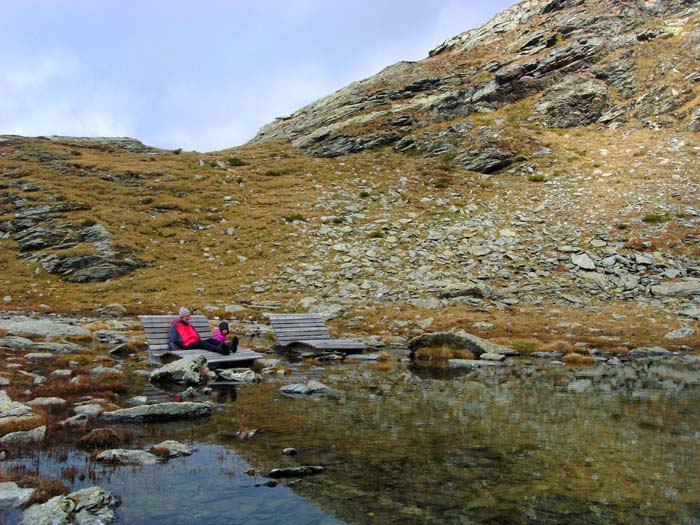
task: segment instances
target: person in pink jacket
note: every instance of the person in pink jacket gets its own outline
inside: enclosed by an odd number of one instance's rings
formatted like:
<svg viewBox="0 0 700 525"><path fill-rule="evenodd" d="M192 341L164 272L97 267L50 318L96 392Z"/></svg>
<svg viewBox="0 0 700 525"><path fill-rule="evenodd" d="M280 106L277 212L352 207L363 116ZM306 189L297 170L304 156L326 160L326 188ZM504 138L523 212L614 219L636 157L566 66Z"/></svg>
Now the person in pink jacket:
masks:
<svg viewBox="0 0 700 525"><path fill-rule="evenodd" d="M238 341L238 337L234 336L230 343L228 343L228 336L230 332L228 323L224 321L220 323L218 328L214 332L214 339L218 342L227 345L231 353L235 353L237 351Z"/></svg>

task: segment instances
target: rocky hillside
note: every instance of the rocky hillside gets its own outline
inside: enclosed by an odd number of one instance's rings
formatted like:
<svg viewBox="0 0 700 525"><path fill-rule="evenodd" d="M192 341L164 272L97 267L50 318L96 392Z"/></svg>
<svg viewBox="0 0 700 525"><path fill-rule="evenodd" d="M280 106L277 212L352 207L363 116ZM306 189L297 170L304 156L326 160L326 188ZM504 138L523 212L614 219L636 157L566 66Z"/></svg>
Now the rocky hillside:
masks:
<svg viewBox="0 0 700 525"><path fill-rule="evenodd" d="M700 130L700 111L697 98L697 58L700 54L700 35L697 1L526 0L501 13L484 26L458 35L432 50L425 61L398 63L367 79L351 85L261 129L252 144L279 138L318 157L332 157L390 145L396 152L432 156L448 154L464 169L489 174L542 152L543 144L534 133L513 133L507 118L505 125L479 126L468 116L507 108L506 117L525 120L531 127L571 128L597 124L613 129L630 122L652 129L674 127L695 131Z"/></svg>
<svg viewBox="0 0 700 525"><path fill-rule="evenodd" d="M129 313L174 311L181 303L229 318L260 319L263 311L320 311L334 320L336 329L389 341L428 331L460 327L527 348L545 344L583 342L596 348L623 347L630 341L697 348L700 302L700 5L695 1L527 0L500 14L489 23L444 42L420 62L397 64L264 127L250 145L206 154L152 149L132 139L105 139L0 137L0 256L3 308L53 311L108 311L117 302Z"/></svg>

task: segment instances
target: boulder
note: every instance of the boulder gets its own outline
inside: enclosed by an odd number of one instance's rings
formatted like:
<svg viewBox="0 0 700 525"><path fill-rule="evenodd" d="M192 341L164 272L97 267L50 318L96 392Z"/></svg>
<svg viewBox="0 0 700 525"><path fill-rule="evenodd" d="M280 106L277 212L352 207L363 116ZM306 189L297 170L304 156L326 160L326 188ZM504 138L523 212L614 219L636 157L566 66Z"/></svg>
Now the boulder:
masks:
<svg viewBox="0 0 700 525"><path fill-rule="evenodd" d="M168 364L152 372L149 379L153 382L172 382L181 384L198 385L205 383L208 377L208 370L206 367L206 360L202 354L195 354L188 356Z"/></svg>
<svg viewBox="0 0 700 525"><path fill-rule="evenodd" d="M39 397L27 402L27 405L32 407L37 406L58 406L62 405L66 403L65 399L58 397Z"/></svg>
<svg viewBox="0 0 700 525"><path fill-rule="evenodd" d="M25 446L30 444L39 443L43 441L46 431L46 426L40 426L40 427L27 431L18 431L7 434L0 438L0 444L4 446Z"/></svg>
<svg viewBox="0 0 700 525"><path fill-rule="evenodd" d="M96 379L100 379L106 377L120 377L124 374L122 371L116 368L100 366L98 366L90 370L89 374L91 378Z"/></svg>
<svg viewBox="0 0 700 525"><path fill-rule="evenodd" d="M408 348L412 351L426 347L439 347L446 346L453 349L462 350L469 350L479 356L485 353L491 353L509 356L515 356L520 355L518 351L509 347L493 343L461 330L457 331L445 332L439 332L424 334L413 339L408 344Z"/></svg>
<svg viewBox="0 0 700 525"><path fill-rule="evenodd" d="M687 327L683 327L676 330L669 332L664 335L664 338L669 339L680 339L694 335L695 331L694 329Z"/></svg>
<svg viewBox="0 0 700 525"><path fill-rule="evenodd" d="M141 465L154 464L159 461L159 457L143 450L117 449L110 449L102 452L96 456L96 461L106 463L125 465Z"/></svg>
<svg viewBox="0 0 700 525"><path fill-rule="evenodd" d="M486 174L497 172L514 163L525 159L510 152L491 147L482 149L465 151L455 156L455 162L462 167L468 170Z"/></svg>
<svg viewBox="0 0 700 525"><path fill-rule="evenodd" d="M12 400L4 390L0 390L0 424L3 423L3 418L16 417L20 417L32 415L32 409L26 405Z"/></svg>
<svg viewBox="0 0 700 525"><path fill-rule="evenodd" d="M99 417L100 421L111 423L123 422L130 423L169 421L203 417L207 417L211 415L211 408L208 404L189 402L168 402L163 403L140 406L102 413Z"/></svg>
<svg viewBox="0 0 700 525"><path fill-rule="evenodd" d="M20 336L7 336L0 339L0 346L15 350L26 350L45 351L58 354L71 353L77 352L84 349L82 346L72 343L37 342Z"/></svg>

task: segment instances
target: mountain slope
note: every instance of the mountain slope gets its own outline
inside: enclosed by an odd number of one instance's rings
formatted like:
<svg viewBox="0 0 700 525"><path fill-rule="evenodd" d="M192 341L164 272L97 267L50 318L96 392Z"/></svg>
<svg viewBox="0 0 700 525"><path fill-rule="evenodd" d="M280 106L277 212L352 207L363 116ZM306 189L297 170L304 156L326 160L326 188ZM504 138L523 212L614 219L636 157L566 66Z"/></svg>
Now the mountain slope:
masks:
<svg viewBox="0 0 700 525"><path fill-rule="evenodd" d="M629 343L659 344L659 338L679 328L663 345L697 347L700 312L700 146L698 119L700 21L697 2L530 1L515 5L488 24L444 42L422 62L397 64L263 128L250 145L207 154L157 150L130 139L105 139L0 137L0 259L5 309L100 310L117 301L130 312L171 312L183 304L239 320L260 319L263 311L322 311L342 328L391 341L427 330L464 328L530 349L584 342L595 348L624 348Z"/></svg>

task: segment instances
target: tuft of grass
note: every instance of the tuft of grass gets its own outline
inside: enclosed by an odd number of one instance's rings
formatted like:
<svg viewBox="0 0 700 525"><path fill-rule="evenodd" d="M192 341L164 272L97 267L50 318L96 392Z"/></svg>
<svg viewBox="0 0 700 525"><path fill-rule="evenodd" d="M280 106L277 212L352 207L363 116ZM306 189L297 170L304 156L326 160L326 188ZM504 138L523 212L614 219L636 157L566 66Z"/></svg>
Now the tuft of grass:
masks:
<svg viewBox="0 0 700 525"><path fill-rule="evenodd" d="M446 188L450 186L450 182L447 178L441 177L443 178L438 178L434 183L434 187L439 188Z"/></svg>
<svg viewBox="0 0 700 525"><path fill-rule="evenodd" d="M375 230L375 231L370 232L368 236L371 239L376 239L383 238L384 236L383 232L379 230Z"/></svg>
<svg viewBox="0 0 700 525"><path fill-rule="evenodd" d="M668 219L666 216L654 213L646 213L642 219L643 222L651 224L660 223L667 221Z"/></svg>
<svg viewBox="0 0 700 525"><path fill-rule="evenodd" d="M298 213L294 213L283 217L284 220L289 223L292 223L296 221L300 221L304 222L307 220L302 214Z"/></svg>
<svg viewBox="0 0 700 525"><path fill-rule="evenodd" d="M183 150L181 149L183 148L178 148L174 150L173 149L173 154L177 155L181 154Z"/></svg>
<svg viewBox="0 0 700 525"><path fill-rule="evenodd" d="M359 197L362 198L366 198L370 196L370 192L366 191L362 191L359 193Z"/></svg>
<svg viewBox="0 0 700 525"><path fill-rule="evenodd" d="M564 363L575 365L592 365L596 364L595 358L591 356L587 356L573 352L566 355L562 359Z"/></svg>
<svg viewBox="0 0 700 525"><path fill-rule="evenodd" d="M231 157L226 161L230 164L229 165L234 167L247 165L247 163L241 159L237 157Z"/></svg>
<svg viewBox="0 0 700 525"><path fill-rule="evenodd" d="M544 182L546 179L544 175L542 174L533 174L528 177L528 180L532 182Z"/></svg>
<svg viewBox="0 0 700 525"><path fill-rule="evenodd" d="M269 169L264 172L264 175L272 177L282 176L282 172L281 170Z"/></svg>
<svg viewBox="0 0 700 525"><path fill-rule="evenodd" d="M629 224L627 223L618 223L617 225L617 229L622 230L626 230L629 228Z"/></svg>

